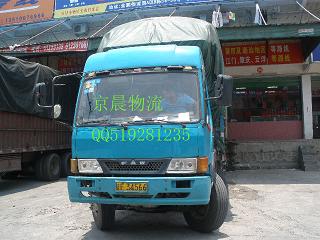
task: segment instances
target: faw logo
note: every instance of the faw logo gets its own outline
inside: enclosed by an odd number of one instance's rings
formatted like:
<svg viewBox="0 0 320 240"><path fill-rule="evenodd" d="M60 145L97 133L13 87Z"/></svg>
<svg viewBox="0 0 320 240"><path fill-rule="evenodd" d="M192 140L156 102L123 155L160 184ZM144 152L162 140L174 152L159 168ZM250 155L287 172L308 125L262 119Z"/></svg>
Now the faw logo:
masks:
<svg viewBox="0 0 320 240"><path fill-rule="evenodd" d="M119 164L124 165L146 165L146 162L144 161L139 161L134 160L130 161L123 161Z"/></svg>

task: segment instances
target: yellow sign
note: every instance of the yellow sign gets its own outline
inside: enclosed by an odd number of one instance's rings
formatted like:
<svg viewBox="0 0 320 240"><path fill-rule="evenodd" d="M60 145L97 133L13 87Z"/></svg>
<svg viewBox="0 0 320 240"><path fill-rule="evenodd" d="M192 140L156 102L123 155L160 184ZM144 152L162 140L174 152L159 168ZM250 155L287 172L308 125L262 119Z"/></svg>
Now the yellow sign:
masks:
<svg viewBox="0 0 320 240"><path fill-rule="evenodd" d="M55 10L54 14L54 18L61 18L74 16L85 15L90 15L95 14L104 13L107 5L106 3L102 3L104 4L99 4L83 6L79 7L62 9L60 10Z"/></svg>
<svg viewBox="0 0 320 240"><path fill-rule="evenodd" d="M133 192L147 192L148 190L148 183L138 182L116 182L116 191Z"/></svg>

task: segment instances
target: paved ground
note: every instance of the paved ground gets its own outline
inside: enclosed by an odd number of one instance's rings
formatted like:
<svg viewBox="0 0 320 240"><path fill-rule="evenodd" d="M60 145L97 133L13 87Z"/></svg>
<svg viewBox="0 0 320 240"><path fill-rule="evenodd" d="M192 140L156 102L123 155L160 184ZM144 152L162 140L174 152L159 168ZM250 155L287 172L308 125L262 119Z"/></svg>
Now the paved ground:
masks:
<svg viewBox="0 0 320 240"><path fill-rule="evenodd" d="M230 192L230 211L226 222L218 232L210 234L199 234L188 229L181 214L177 213L156 214L121 211L117 214L117 229L109 233L101 232L95 228L88 204L74 204L69 202L67 195L66 180L53 183L44 183L29 179L10 181L0 181L0 239L63 239L67 240L76 239L135 239L139 240L146 239L181 239L185 240L192 239L202 240L229 239L320 239L320 172L307 173L299 171L288 170L276 171L270 170L268 171L240 171L228 173L228 177Z"/></svg>

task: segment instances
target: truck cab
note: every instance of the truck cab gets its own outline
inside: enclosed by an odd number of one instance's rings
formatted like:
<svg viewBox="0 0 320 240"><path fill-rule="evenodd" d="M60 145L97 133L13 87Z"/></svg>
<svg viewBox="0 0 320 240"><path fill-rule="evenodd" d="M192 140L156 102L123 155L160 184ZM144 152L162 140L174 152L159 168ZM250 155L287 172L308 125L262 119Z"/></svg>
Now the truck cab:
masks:
<svg viewBox="0 0 320 240"><path fill-rule="evenodd" d="M115 222L115 211L119 209L139 207L157 208L166 206L182 211L188 224L197 231L208 232L218 229L222 225L228 209L228 195L226 186L216 171L214 155L214 137L211 107L212 101L209 95L203 58L200 48L196 46L179 46L171 44L165 45L139 46L114 49L92 55L87 60L79 92L75 115L72 138L72 155L71 166L74 176L68 176L68 188L70 200L74 202L91 203L93 215L98 229L111 229Z"/></svg>

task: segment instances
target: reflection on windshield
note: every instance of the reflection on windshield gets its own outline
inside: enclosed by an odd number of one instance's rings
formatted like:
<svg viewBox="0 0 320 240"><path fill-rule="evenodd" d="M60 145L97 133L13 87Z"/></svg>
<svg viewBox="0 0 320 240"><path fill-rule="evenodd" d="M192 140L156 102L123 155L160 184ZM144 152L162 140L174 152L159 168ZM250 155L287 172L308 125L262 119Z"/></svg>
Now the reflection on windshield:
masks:
<svg viewBox="0 0 320 240"><path fill-rule="evenodd" d="M157 73L145 73L108 76L104 78L87 80L83 85L80 96L77 117L77 124L82 124L102 121L110 123L117 123L141 121L146 120L184 122L199 121L199 108L197 79L197 75L193 72L176 72L172 73L164 72Z"/></svg>

